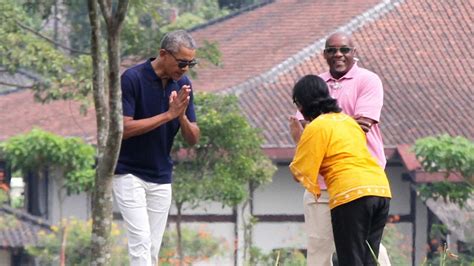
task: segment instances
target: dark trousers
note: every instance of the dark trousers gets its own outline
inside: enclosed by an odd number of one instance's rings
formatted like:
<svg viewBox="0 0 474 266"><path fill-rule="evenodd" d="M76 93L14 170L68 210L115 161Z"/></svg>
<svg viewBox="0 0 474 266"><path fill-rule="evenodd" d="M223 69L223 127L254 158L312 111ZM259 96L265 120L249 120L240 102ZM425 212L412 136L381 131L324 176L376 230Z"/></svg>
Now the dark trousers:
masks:
<svg viewBox="0 0 474 266"><path fill-rule="evenodd" d="M367 241L377 257L382 236L389 212L389 205L390 199L388 198L373 196L366 196L331 209L331 215L336 252L339 266L353 266L378 265L365 241Z"/></svg>

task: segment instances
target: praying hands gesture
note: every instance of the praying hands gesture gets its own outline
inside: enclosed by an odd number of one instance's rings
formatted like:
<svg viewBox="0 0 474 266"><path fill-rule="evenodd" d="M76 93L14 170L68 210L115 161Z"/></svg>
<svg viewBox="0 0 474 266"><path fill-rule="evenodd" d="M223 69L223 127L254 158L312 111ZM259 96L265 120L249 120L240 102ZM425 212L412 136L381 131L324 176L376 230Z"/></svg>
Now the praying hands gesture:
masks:
<svg viewBox="0 0 474 266"><path fill-rule="evenodd" d="M175 118L179 116L184 116L185 112L190 100L190 95L191 89L189 85L183 85L183 87L178 92L173 90L169 98L169 112L172 118Z"/></svg>
<svg viewBox="0 0 474 266"><path fill-rule="evenodd" d="M303 131L303 126L301 122L302 121L299 121L297 117L292 115L292 116L289 117L289 121L290 133L292 138L296 145L297 142L298 143Z"/></svg>

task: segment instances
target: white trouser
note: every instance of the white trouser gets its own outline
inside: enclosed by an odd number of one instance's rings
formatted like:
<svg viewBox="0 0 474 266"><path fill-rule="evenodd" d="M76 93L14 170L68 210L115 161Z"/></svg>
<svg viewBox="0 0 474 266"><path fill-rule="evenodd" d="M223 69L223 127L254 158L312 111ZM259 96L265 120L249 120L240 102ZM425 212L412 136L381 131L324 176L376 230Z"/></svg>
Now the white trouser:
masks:
<svg viewBox="0 0 474 266"><path fill-rule="evenodd" d="M171 199L172 193L171 184L158 184L147 182L131 174L115 176L113 180L113 190L115 199L127 227L128 245L131 266L153 266L157 265L159 252L167 221L168 214L171 203Z"/></svg>
<svg viewBox="0 0 474 266"><path fill-rule="evenodd" d="M329 197L327 191L322 191L319 199L316 199L313 194L305 190L303 202L304 202L305 229L307 234L307 266L328 266L332 265L332 256L335 251L335 247L332 229L331 216L328 203Z"/></svg>
<svg viewBox="0 0 474 266"><path fill-rule="evenodd" d="M316 199L313 194L305 190L303 201L304 205L305 228L307 235L307 266L332 266L332 257L335 250L334 240L333 236L330 209L328 203L329 199L329 195L327 191L321 191L321 195L319 199ZM391 265L386 248L381 243L380 246L378 259L381 266L389 266Z"/></svg>

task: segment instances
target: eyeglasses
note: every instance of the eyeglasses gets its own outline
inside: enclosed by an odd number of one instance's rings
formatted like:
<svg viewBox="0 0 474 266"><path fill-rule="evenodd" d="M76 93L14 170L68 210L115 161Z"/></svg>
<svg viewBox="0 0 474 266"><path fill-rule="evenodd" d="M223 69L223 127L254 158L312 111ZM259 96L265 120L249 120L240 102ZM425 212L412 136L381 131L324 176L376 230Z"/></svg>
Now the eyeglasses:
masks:
<svg viewBox="0 0 474 266"><path fill-rule="evenodd" d="M351 52L354 48L352 47L328 47L324 49L324 51L325 53L333 55L336 54L338 50L343 54L347 54Z"/></svg>
<svg viewBox="0 0 474 266"><path fill-rule="evenodd" d="M165 50L167 52L175 59L178 64L178 67L182 69L183 68L190 67L188 68L193 68L197 63L196 59L193 59L189 61L184 60L176 58L171 51Z"/></svg>

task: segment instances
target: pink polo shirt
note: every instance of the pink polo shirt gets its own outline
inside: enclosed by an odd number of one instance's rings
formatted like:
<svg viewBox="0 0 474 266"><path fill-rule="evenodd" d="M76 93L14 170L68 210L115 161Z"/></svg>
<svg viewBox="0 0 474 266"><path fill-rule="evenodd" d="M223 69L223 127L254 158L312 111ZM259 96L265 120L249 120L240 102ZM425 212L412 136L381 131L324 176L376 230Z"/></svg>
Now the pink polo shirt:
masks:
<svg viewBox="0 0 474 266"><path fill-rule="evenodd" d="M349 72L338 80L334 79L329 72L323 73L319 76L327 82L331 96L336 99L343 112L351 116L358 115L369 118L375 121L379 122L383 103L383 88L382 83L378 75L366 69L358 67L356 62ZM367 145L370 152L375 157L382 168L385 168L386 161L380 128L378 122L370 127L371 128L367 134ZM300 112L295 115L301 120L304 119Z"/></svg>

